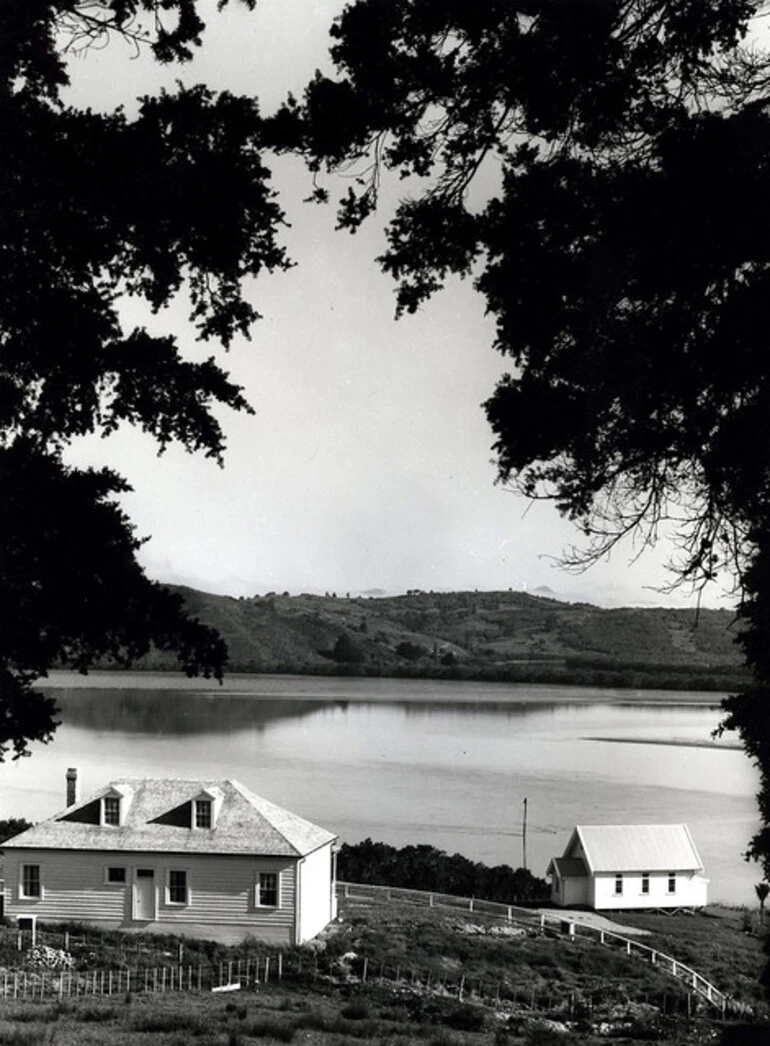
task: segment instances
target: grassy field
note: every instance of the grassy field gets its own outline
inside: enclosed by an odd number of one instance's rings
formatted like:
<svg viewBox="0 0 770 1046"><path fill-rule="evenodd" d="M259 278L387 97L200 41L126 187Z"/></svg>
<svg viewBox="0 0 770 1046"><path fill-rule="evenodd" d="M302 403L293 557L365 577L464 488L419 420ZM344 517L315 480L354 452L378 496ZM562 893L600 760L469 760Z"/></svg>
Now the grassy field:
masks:
<svg viewBox="0 0 770 1046"><path fill-rule="evenodd" d="M249 1046L291 1042L311 1046L411 1046L474 1046L545 1046L615 1042L765 1046L770 1040L768 1023L723 1023L692 1001L683 985L644 963L584 941L531 933L516 933L481 915L425 909L378 901L345 905L338 925L315 949L304 948L304 974L230 993L179 992L156 995L135 992L36 1002L6 1000L0 1006L0 1046L151 1044L155 1046ZM717 985L751 1002L759 1015L765 1012L759 979L764 963L762 939L743 932L742 914L719 911L696 916L634 916L654 933L650 940L715 980ZM109 935L88 940L87 963L118 958L119 940ZM149 940L145 952L150 961L173 954L174 942L164 938L156 955ZM185 943L186 955L208 956L206 947ZM235 955L219 949L212 957L221 960Z"/></svg>

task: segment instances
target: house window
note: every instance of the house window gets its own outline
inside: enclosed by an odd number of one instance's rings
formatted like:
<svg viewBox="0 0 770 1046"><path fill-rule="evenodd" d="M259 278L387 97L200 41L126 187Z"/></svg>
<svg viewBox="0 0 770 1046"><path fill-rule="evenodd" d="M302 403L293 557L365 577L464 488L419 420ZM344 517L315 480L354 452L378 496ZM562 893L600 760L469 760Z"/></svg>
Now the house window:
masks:
<svg viewBox="0 0 770 1046"><path fill-rule="evenodd" d="M103 822L105 825L116 826L120 826L120 798L116 796L106 796L103 800Z"/></svg>
<svg viewBox="0 0 770 1046"><path fill-rule="evenodd" d="M622 873L616 873L615 878L615 886L614 891L615 895L622 895L623 891L623 877Z"/></svg>
<svg viewBox="0 0 770 1046"><path fill-rule="evenodd" d="M278 891L278 874L274 872L261 872L259 875L259 881L257 889L257 903L259 907L278 907L279 894Z"/></svg>
<svg viewBox="0 0 770 1046"><path fill-rule="evenodd" d="M107 868L106 882L112 884L124 884L126 881L126 868L122 866L111 866Z"/></svg>
<svg viewBox="0 0 770 1046"><path fill-rule="evenodd" d="M668 872L668 893L676 893L676 872Z"/></svg>
<svg viewBox="0 0 770 1046"><path fill-rule="evenodd" d="M650 876L648 872L643 872L641 879L641 891L643 895L649 894L650 890Z"/></svg>
<svg viewBox="0 0 770 1046"><path fill-rule="evenodd" d="M212 827L212 805L210 800L199 799L195 801L195 828L208 829Z"/></svg>
<svg viewBox="0 0 770 1046"><path fill-rule="evenodd" d="M21 896L25 898L40 898L42 894L40 868L40 864L23 864L21 878Z"/></svg>
<svg viewBox="0 0 770 1046"><path fill-rule="evenodd" d="M184 870L175 870L171 869L168 874L168 886L167 891L169 904L175 904L184 905L188 903L188 895L187 872Z"/></svg>

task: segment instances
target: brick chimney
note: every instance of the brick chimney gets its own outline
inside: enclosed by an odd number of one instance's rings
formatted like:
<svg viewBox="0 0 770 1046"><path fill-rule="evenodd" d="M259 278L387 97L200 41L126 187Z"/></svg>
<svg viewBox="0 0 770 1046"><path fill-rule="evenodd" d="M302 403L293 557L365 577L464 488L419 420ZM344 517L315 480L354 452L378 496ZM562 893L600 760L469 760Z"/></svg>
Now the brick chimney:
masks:
<svg viewBox="0 0 770 1046"><path fill-rule="evenodd" d="M68 768L66 772L66 799L68 807L77 803L79 798L78 779L78 773L77 768Z"/></svg>

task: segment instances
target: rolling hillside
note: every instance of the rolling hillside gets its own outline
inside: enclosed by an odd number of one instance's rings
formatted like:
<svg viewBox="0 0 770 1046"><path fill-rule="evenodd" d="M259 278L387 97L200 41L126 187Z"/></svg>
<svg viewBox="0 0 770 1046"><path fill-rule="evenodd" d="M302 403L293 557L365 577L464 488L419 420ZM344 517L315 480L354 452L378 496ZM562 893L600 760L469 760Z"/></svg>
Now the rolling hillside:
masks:
<svg viewBox="0 0 770 1046"><path fill-rule="evenodd" d="M740 653L734 643L736 628L733 614L723 610L622 609L604 610L588 604L572 604L519 592L414 593L386 598L274 594L249 598L234 598L178 588L191 612L220 631L229 646L231 671L337 673L549 680L617 685L729 688L740 675ZM145 667L175 668L172 660L158 654L146 659Z"/></svg>

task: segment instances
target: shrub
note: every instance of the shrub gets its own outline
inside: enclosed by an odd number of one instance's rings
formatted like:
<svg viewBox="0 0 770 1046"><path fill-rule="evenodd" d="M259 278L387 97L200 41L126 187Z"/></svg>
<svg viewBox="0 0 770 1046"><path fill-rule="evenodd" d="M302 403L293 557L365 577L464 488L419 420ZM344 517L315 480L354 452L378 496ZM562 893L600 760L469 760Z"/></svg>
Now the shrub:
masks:
<svg viewBox="0 0 770 1046"><path fill-rule="evenodd" d="M525 1034L525 1041L528 1046L565 1046L565 1043L569 1042L569 1036L544 1023L534 1023L527 1028Z"/></svg>
<svg viewBox="0 0 770 1046"><path fill-rule="evenodd" d="M170 1033L184 1030L199 1033L202 1029L200 1016L196 1014L184 1014L177 1012L155 1013L135 1016L131 1025L132 1030L147 1033Z"/></svg>
<svg viewBox="0 0 770 1046"><path fill-rule="evenodd" d="M80 1007L77 1012L77 1020L82 1022L105 1023L115 1019L119 1016L117 1009L113 1007L101 1005Z"/></svg>
<svg viewBox="0 0 770 1046"><path fill-rule="evenodd" d="M342 1017L352 1020L357 1020L368 1019L371 1014L368 1002L364 999L352 999L340 1012Z"/></svg>
<svg viewBox="0 0 770 1046"><path fill-rule="evenodd" d="M48 1037L45 1029L31 1028L32 1027L20 1028L11 1026L7 1028L0 1028L0 1046L36 1046L45 1042Z"/></svg>
<svg viewBox="0 0 770 1046"><path fill-rule="evenodd" d="M480 1007L469 1005L460 1005L453 1009L443 1017L443 1023L455 1030L467 1032L477 1032L483 1030L485 1019L484 1011Z"/></svg>
<svg viewBox="0 0 770 1046"><path fill-rule="evenodd" d="M291 1023L267 1016L254 1020L243 1029L249 1037L272 1039L284 1043L292 1042L295 1034L295 1026Z"/></svg>

